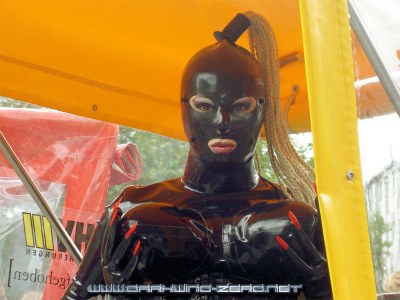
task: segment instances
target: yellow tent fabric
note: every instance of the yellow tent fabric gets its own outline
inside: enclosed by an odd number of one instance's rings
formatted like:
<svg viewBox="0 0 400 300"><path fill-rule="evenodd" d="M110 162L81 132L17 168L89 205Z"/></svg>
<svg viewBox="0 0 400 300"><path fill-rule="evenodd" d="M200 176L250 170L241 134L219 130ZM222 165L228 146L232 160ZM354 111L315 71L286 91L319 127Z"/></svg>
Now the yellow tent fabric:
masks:
<svg viewBox="0 0 400 300"><path fill-rule="evenodd" d="M180 139L184 139L180 118L180 77L187 60L200 49L215 42L212 33L223 28L237 13L252 10L265 16L271 24L276 35L282 59L281 77L282 81L281 93L283 104L287 101L294 83L300 85L300 92L289 113L289 125L294 132L310 130L302 46L299 6L298 2L293 0L279 1L192 1L175 0L123 1L23 1L3 0L1 4L0 21L1 38L0 57L0 91L1 95L93 118L100 119L158 133ZM246 36L238 43L248 48Z"/></svg>

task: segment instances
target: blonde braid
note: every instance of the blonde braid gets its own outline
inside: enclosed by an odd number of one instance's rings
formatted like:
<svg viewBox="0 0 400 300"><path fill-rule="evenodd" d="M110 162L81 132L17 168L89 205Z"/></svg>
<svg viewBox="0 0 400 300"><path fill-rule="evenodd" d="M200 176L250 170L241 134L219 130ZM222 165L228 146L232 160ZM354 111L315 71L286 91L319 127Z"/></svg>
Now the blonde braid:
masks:
<svg viewBox="0 0 400 300"><path fill-rule="evenodd" d="M259 159L258 149L256 148L255 154L255 158L257 166L257 170L260 175L262 172L262 167L260 157Z"/></svg>
<svg viewBox="0 0 400 300"><path fill-rule="evenodd" d="M282 116L280 106L280 94L279 65L278 52L274 35L271 27L267 21L261 16L252 12L246 12L245 14L250 20L251 24L249 31L250 48L253 54L259 62L261 66L261 70L264 83L264 91L266 98L264 127L265 127L268 150L272 167L285 194L291 198L314 205L315 193L313 186L315 179L314 170L297 153L289 139L287 128L286 124Z"/></svg>

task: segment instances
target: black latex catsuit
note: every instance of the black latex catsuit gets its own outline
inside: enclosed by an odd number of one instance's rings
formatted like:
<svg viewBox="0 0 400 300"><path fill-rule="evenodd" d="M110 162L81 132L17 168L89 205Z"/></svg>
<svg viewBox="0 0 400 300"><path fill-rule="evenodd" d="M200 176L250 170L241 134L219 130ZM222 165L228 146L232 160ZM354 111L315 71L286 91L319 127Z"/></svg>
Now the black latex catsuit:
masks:
<svg viewBox="0 0 400 300"><path fill-rule="evenodd" d="M258 62L245 50L223 39L218 43L205 48L193 57L184 71L182 83L182 115L185 131L191 145L184 177L143 187L128 187L106 210L98 225L74 280L64 295L64 299L83 299L93 296L87 293L87 285L96 283L119 284L182 284L187 283L210 284L302 284L305 295L310 298L329 298L331 294L326 260L319 255L323 247L317 211L306 204L287 199L277 186L259 177L255 169L253 159L256 143L263 119L266 100L262 94L262 84ZM289 212L293 213L302 226L298 230L289 217ZM277 242L276 236L280 236L290 246L289 251ZM253 295L229 295L222 299L233 299L257 296ZM294 252L300 255L309 266L292 256ZM221 299L221 294L205 296L209 299ZM191 299L196 295L180 295L181 299ZM279 297L273 293L262 297L274 298ZM173 298L178 296L169 294L164 298ZM313 240L304 240L305 233ZM142 293L141 298L151 297Z"/></svg>

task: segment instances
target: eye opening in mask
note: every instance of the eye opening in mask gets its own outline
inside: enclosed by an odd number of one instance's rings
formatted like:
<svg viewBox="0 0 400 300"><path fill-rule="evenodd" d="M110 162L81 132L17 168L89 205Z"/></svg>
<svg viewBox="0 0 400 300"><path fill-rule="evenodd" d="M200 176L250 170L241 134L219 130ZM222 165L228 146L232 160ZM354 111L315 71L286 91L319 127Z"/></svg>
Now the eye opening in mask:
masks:
<svg viewBox="0 0 400 300"><path fill-rule="evenodd" d="M232 105L234 111L241 113L249 113L253 111L256 106L256 100L252 97L244 97L235 101Z"/></svg>
<svg viewBox="0 0 400 300"><path fill-rule="evenodd" d="M205 112L213 110L215 105L213 101L205 97L197 95L194 95L190 100L190 106L195 110L199 112Z"/></svg>

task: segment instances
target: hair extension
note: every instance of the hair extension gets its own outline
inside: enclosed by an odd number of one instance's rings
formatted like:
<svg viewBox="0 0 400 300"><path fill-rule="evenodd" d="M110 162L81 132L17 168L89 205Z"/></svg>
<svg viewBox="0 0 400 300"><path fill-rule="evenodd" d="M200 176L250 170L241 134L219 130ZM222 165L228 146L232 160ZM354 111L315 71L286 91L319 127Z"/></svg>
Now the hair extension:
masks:
<svg viewBox="0 0 400 300"><path fill-rule="evenodd" d="M278 52L275 37L271 27L264 17L253 12L246 12L245 15L250 19L251 25L248 30L251 51L261 65L261 69L264 85L264 92L266 99L264 125L266 133L266 138L271 165L286 196L309 204L314 206L314 200L316 195L313 186L315 179L315 174L313 168L301 158L293 146L289 138L287 127L285 120L282 116L280 105L280 92L279 65Z"/></svg>

